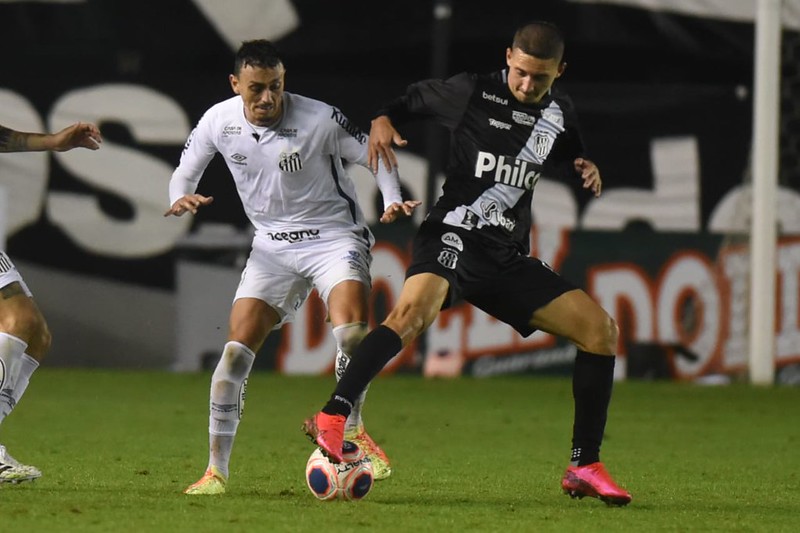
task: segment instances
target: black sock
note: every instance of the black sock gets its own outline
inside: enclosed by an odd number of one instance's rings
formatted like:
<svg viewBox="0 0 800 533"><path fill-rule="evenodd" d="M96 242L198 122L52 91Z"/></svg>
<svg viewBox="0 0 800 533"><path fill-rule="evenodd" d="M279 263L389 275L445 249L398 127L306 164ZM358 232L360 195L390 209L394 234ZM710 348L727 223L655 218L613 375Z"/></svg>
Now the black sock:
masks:
<svg viewBox="0 0 800 533"><path fill-rule="evenodd" d="M575 360L572 388L575 408L572 445L573 445L571 463L581 466L599 461L600 447L603 437L612 390L615 360L613 356L593 354L579 350Z"/></svg>
<svg viewBox="0 0 800 533"><path fill-rule="evenodd" d="M322 411L329 415L338 414L348 416L354 403L370 382L383 368L402 348L402 340L393 330L385 326L381 325L368 334L354 351L351 359L334 392Z"/></svg>

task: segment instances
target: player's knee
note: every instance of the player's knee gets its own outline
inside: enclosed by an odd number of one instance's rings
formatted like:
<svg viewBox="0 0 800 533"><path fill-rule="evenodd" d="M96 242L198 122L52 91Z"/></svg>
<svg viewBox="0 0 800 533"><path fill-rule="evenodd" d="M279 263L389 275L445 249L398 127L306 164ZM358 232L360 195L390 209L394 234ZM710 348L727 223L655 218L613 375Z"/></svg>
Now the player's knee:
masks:
<svg viewBox="0 0 800 533"><path fill-rule="evenodd" d="M14 312L3 313L0 323L0 330L7 332L19 338L29 344L28 352L37 359L49 350L52 340L51 334L47 324L43 316L34 305L26 305L15 309Z"/></svg>
<svg viewBox="0 0 800 533"><path fill-rule="evenodd" d="M402 339L404 347L424 332L432 322L438 312L428 313L423 309L417 306L411 305L406 306L398 306L393 309L383 323L383 324L398 333Z"/></svg>
<svg viewBox="0 0 800 533"><path fill-rule="evenodd" d="M338 348L347 355L352 355L354 351L369 331L366 322L354 322L334 327L332 331L337 343Z"/></svg>
<svg viewBox="0 0 800 533"><path fill-rule="evenodd" d="M617 322L608 314L604 313L603 317L597 321L593 329L592 344L590 351L597 353L608 354L612 354L616 352L619 335L619 328Z"/></svg>
<svg viewBox="0 0 800 533"><path fill-rule="evenodd" d="M43 320L41 320L33 335L29 344L29 354L37 360L41 361L51 348L52 342L52 335L47 323Z"/></svg>

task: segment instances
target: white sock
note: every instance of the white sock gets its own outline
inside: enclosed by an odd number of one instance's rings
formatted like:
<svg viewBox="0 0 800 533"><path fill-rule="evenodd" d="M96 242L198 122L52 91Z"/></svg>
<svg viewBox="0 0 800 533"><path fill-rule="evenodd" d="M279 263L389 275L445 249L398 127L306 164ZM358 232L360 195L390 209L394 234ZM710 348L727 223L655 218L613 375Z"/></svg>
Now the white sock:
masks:
<svg viewBox="0 0 800 533"><path fill-rule="evenodd" d="M338 326L332 330L337 342L337 351L335 365L335 375L338 383L351 359L350 355L355 348L367 333L367 327L366 323L351 323ZM367 391L369 387L368 385L354 403L345 425L345 432L357 431L363 424L362 411Z"/></svg>
<svg viewBox="0 0 800 533"><path fill-rule="evenodd" d="M24 353L21 358L18 374L13 393L14 402L18 403L28 386L31 376L39 368L39 362L28 354Z"/></svg>
<svg viewBox="0 0 800 533"><path fill-rule="evenodd" d="M256 355L246 346L233 340L225 345L222 355L212 376L210 394L209 439L209 467L214 466L227 478L229 474L229 464L234 440L242 414L246 392L246 383Z"/></svg>
<svg viewBox="0 0 800 533"><path fill-rule="evenodd" d="M16 337L0 331L0 424L13 409L16 404L15 391L22 362L23 355L28 346L26 342Z"/></svg>

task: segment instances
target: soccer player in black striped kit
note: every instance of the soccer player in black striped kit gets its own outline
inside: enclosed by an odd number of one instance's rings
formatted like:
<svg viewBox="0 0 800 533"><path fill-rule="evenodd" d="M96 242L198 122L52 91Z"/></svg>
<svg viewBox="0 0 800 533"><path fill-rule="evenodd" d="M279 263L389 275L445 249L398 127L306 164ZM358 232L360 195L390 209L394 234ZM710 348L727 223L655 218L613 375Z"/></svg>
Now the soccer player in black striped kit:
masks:
<svg viewBox="0 0 800 533"><path fill-rule="evenodd" d="M448 128L452 136L443 192L416 235L412 258L398 302L383 323L364 337L326 406L303 424L304 432L335 461L341 461L344 422L354 401L391 358L423 332L442 310L462 298L527 336L537 329L569 339L578 348L573 373L574 418L571 462L562 478L562 489L573 497L595 496L610 505L627 505L631 494L617 486L600 461L599 453L611 397L618 325L587 293L568 282L529 252L532 196L540 176L565 176L583 181L583 187L600 196L602 183L597 166L586 158L571 99L551 85L565 70L563 34L553 23L535 21L519 28L506 55L507 69L487 75L460 74L446 80L427 80L410 85L405 94L378 111L370 131L370 161L374 168L379 156L389 164L397 164L391 145L405 146L406 142L394 127L415 118L429 118Z"/></svg>

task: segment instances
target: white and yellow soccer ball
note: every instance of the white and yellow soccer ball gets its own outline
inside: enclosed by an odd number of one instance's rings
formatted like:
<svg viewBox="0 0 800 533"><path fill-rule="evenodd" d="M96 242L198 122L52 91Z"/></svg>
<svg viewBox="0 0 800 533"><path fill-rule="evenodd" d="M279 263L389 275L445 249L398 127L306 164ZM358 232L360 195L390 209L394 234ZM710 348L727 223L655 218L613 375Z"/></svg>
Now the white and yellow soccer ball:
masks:
<svg viewBox="0 0 800 533"><path fill-rule="evenodd" d="M313 495L320 500L359 500L365 497L370 491L374 483L374 476L371 462L369 458L356 444L349 441L344 441L343 450L343 462L337 464L331 463L318 447L314 450L307 461L306 470L306 479L307 485Z"/></svg>

